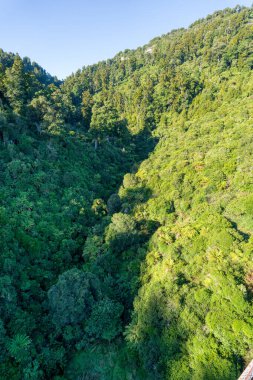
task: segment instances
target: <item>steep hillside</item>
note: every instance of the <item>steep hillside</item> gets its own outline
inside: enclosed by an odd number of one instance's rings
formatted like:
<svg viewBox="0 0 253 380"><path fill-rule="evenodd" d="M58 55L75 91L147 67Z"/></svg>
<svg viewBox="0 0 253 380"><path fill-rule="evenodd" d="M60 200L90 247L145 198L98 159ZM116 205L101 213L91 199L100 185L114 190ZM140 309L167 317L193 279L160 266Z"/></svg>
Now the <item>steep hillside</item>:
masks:
<svg viewBox="0 0 253 380"><path fill-rule="evenodd" d="M0 189L1 197L0 220L1 225L0 326L0 379L102 379L109 380L134 379L235 380L253 354L253 324L252 299L253 285L252 242L253 224L252 138L253 116L253 8L238 7L218 12L184 29L173 31L136 50L122 52L112 59L84 68L61 83L47 74L39 66L12 54L0 53Z"/></svg>
<svg viewBox="0 0 253 380"><path fill-rule="evenodd" d="M147 201L134 203L132 214L137 221L141 219L158 222L159 226L147 245L147 256L142 268L142 285L135 300L132 321L127 330L127 339L138 352L146 368L156 378L181 379L236 379L243 358L247 361L252 355L253 324L252 305L252 235L253 229L252 201L252 147L253 105L252 100L253 78L250 72L241 73L235 68L228 72L212 76L212 81L204 84L204 89L194 100L186 115L178 115L172 112L168 116L166 127L161 126L157 129L160 141L151 157L142 163L134 178L136 184L122 187L120 193L122 197L129 192L138 194L139 188L145 187L152 194ZM212 102L208 101L213 85L219 83L219 87Z"/></svg>

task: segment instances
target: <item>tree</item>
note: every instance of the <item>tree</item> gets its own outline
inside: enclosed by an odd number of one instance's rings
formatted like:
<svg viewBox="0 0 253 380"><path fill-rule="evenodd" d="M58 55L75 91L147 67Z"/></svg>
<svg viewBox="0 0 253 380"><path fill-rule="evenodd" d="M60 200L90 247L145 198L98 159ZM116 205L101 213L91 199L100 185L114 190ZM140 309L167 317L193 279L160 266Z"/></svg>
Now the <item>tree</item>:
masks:
<svg viewBox="0 0 253 380"><path fill-rule="evenodd" d="M6 275L0 277L0 300L1 300L0 304L0 308L1 316L6 318L11 316L13 313L16 307L17 299L17 294L14 286L13 285L13 280L10 276Z"/></svg>
<svg viewBox="0 0 253 380"><path fill-rule="evenodd" d="M5 77L4 81L6 92L6 96L10 103L14 111L15 112L21 115L25 114L24 113L24 107L27 100L26 81L26 77L24 69L24 65L22 59L17 55L14 60L14 62L11 68L6 69Z"/></svg>
<svg viewBox="0 0 253 380"><path fill-rule="evenodd" d="M111 214L119 212L121 207L121 200L118 194L112 194L109 198L107 202L107 209L109 214Z"/></svg>
<svg viewBox="0 0 253 380"><path fill-rule="evenodd" d="M119 116L117 111L110 101L103 97L107 95L99 95L98 99L94 99L95 103L92 109L92 116L90 126L90 131L95 135L101 137L111 136L117 129L119 120Z"/></svg>
<svg viewBox="0 0 253 380"><path fill-rule="evenodd" d="M85 127L88 128L90 124L92 115L92 111L93 99L91 94L89 90L87 90L83 92L82 97L82 101L81 110L84 121Z"/></svg>
<svg viewBox="0 0 253 380"><path fill-rule="evenodd" d="M59 276L58 282L49 289L48 293L49 303L53 321L56 325L63 326L70 324L76 324L88 318L93 304L98 297L99 293L99 285L95 276L77 269L72 269Z"/></svg>
<svg viewBox="0 0 253 380"><path fill-rule="evenodd" d="M88 335L94 339L111 341L113 339L122 331L122 326L121 322L120 317L123 311L123 305L119 303L109 299L104 299L94 304L91 315L86 324L85 330Z"/></svg>
<svg viewBox="0 0 253 380"><path fill-rule="evenodd" d="M120 251L125 249L133 244L136 240L137 236L136 223L133 217L129 215L121 213L117 213L113 215L111 223L108 228L106 232L106 237L105 239L107 243L111 245L111 247Z"/></svg>
<svg viewBox="0 0 253 380"><path fill-rule="evenodd" d="M19 362L27 361L29 357L29 352L31 343L31 339L26 335L22 334L17 334L11 339L10 340L7 345L7 348L11 356L13 357Z"/></svg>

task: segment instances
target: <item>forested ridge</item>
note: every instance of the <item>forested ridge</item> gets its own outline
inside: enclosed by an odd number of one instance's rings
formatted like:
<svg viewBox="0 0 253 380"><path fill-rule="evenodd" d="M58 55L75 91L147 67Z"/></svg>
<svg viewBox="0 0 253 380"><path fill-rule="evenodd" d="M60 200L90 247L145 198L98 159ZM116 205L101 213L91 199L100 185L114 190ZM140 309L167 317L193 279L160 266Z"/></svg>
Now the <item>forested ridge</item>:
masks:
<svg viewBox="0 0 253 380"><path fill-rule="evenodd" d="M253 9L238 6L233 9L224 9L196 22L187 29L174 30L135 50L126 50L107 60L81 69L62 81L50 75L37 64L26 58L0 50L0 342L0 379L27 380L47 379L62 380L164 380L235 380L253 357L253 137Z"/></svg>

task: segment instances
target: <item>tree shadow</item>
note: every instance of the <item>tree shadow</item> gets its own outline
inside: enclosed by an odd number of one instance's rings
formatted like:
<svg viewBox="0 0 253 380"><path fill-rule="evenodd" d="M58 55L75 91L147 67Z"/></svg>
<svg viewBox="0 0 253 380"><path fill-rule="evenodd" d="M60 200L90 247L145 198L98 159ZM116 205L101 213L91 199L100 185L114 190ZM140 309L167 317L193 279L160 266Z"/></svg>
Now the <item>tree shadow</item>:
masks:
<svg viewBox="0 0 253 380"><path fill-rule="evenodd" d="M139 205L148 201L152 194L151 189L148 188L144 186L139 186L136 188L130 188L124 189L124 194L125 195L121 196L122 210L124 213L128 213L132 211Z"/></svg>

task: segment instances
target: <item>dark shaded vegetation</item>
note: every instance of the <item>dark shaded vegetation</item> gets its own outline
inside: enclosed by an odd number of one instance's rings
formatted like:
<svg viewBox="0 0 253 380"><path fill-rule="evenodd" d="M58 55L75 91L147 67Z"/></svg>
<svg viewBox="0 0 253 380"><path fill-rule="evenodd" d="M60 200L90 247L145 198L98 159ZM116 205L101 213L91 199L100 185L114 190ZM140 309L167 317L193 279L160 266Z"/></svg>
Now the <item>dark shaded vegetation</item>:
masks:
<svg viewBox="0 0 253 380"><path fill-rule="evenodd" d="M122 52L112 59L81 69L61 83L28 59L0 51L0 269L0 378L18 380L63 379L93 379L116 380L141 379L235 380L252 355L253 333L252 296L253 288L252 241L253 221L252 170L253 70L252 8L237 7L217 12L185 29L173 31L136 50Z"/></svg>

